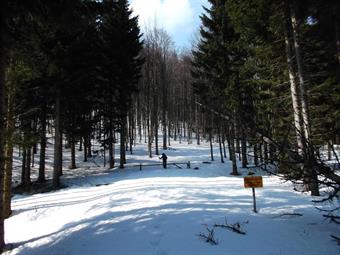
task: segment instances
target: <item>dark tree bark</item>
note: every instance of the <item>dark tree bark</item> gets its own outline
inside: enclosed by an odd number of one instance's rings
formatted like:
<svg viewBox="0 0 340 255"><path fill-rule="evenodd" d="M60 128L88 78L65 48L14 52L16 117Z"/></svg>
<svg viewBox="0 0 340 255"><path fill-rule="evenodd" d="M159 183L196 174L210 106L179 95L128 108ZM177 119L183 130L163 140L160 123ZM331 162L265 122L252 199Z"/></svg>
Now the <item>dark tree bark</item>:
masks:
<svg viewBox="0 0 340 255"><path fill-rule="evenodd" d="M305 150L303 151L304 161L304 167L303 169L305 190L311 191L311 195L316 196L320 195L317 175L313 165L315 161L311 136L308 103L307 95L305 87L305 81L304 66L301 47L300 44L300 39L299 22L297 16L296 17L295 4L291 0L287 0L289 5L290 16L291 26L291 30L293 37L293 47L295 52L295 56L297 67L297 71L299 83L299 90L301 105L301 110L303 129L303 133L304 135L302 139L304 144Z"/></svg>
<svg viewBox="0 0 340 255"><path fill-rule="evenodd" d="M133 144L135 139L134 138L134 119L133 110L131 110L129 116L129 149L131 156L133 153Z"/></svg>
<svg viewBox="0 0 340 255"><path fill-rule="evenodd" d="M76 164L75 153L75 138L72 136L70 139L71 155L71 162L70 169L75 169L77 168Z"/></svg>
<svg viewBox="0 0 340 255"><path fill-rule="evenodd" d="M198 110L198 105L196 101L195 103L195 123L196 129L195 127L196 133L197 145L200 145L200 129L199 125Z"/></svg>
<svg viewBox="0 0 340 255"><path fill-rule="evenodd" d="M45 168L46 150L46 146L47 142L46 137L46 127L47 123L46 118L46 106L44 105L41 110L41 114L40 119L41 123L40 138L40 150L39 169L38 182L42 183L45 182Z"/></svg>
<svg viewBox="0 0 340 255"><path fill-rule="evenodd" d="M285 11L285 21L284 28L285 44L286 56L288 71L290 85L290 89L292 101L294 120L294 125L295 129L298 148L300 155L305 150L303 140L303 124L301 112L302 112L298 86L296 80L293 62L293 58L292 45L290 37L290 26L291 28L289 17L289 10L287 5Z"/></svg>
<svg viewBox="0 0 340 255"><path fill-rule="evenodd" d="M60 153L62 150L62 142L61 121L61 107L60 103L61 99L61 92L59 87L57 87L56 90L55 112L55 127L54 148L54 155L53 176L53 184L54 188L58 188L60 185L60 178L62 167L62 153Z"/></svg>
<svg viewBox="0 0 340 255"><path fill-rule="evenodd" d="M340 66L340 27L339 22L340 24L339 18L340 4L338 3L336 3L334 10L335 32L336 50L337 61Z"/></svg>
<svg viewBox="0 0 340 255"><path fill-rule="evenodd" d="M242 163L242 168L246 168L248 164L247 155L247 144L245 132L243 128L241 126L241 147Z"/></svg>
<svg viewBox="0 0 340 255"><path fill-rule="evenodd" d="M24 180L23 187L26 192L30 191L31 181L30 177L31 171L31 155L32 149L29 145L26 149L26 162L25 160L26 165L25 169Z"/></svg>
<svg viewBox="0 0 340 255"><path fill-rule="evenodd" d="M156 94L154 94L154 112L153 121L154 127L155 145L155 155L159 155L158 135L158 130L159 126L158 121L158 95Z"/></svg>
<svg viewBox="0 0 340 255"><path fill-rule="evenodd" d="M8 218L11 214L12 210L11 209L11 191L12 177L13 155L13 137L15 125L14 112L14 87L9 87L7 91L7 115L6 128L7 136L6 134L5 153L5 157L4 180L3 202L4 214L4 218Z"/></svg>
<svg viewBox="0 0 340 255"><path fill-rule="evenodd" d="M153 133L152 128L152 123L150 123L150 120L147 120L147 124L148 136L148 152L149 158L152 158L152 140L153 138L152 131ZM149 117L149 114L148 115Z"/></svg>
<svg viewBox="0 0 340 255"><path fill-rule="evenodd" d="M85 135L83 138L83 159L84 157L83 161L86 162L87 162L87 140Z"/></svg>
<svg viewBox="0 0 340 255"><path fill-rule="evenodd" d="M209 129L209 139L210 147L211 157L211 161L214 161L213 149L212 138L212 129Z"/></svg>
<svg viewBox="0 0 340 255"><path fill-rule="evenodd" d="M163 150L166 150L167 148L167 87L166 68L166 60L165 51L163 54L163 58L161 68L161 73L162 93L162 122L163 140Z"/></svg>
<svg viewBox="0 0 340 255"><path fill-rule="evenodd" d="M167 135L168 139L168 146L171 146L171 125L169 120L168 125L168 137Z"/></svg>
<svg viewBox="0 0 340 255"><path fill-rule="evenodd" d="M26 150L25 146L23 146L22 157L22 164L21 179L21 184L23 185L25 181L26 164Z"/></svg>
<svg viewBox="0 0 340 255"><path fill-rule="evenodd" d="M87 147L86 149L87 153L87 157L90 157L91 159L92 155L92 147L91 138L91 134L88 135L86 141L87 139Z"/></svg>
<svg viewBox="0 0 340 255"><path fill-rule="evenodd" d="M259 162L258 161L258 145L255 143L253 147L254 147L254 162L255 166L258 166Z"/></svg>
<svg viewBox="0 0 340 255"><path fill-rule="evenodd" d="M229 160L232 160L232 156L231 151L232 151L231 147L230 134L230 127L228 127L227 130L227 135L226 139L227 139L228 150Z"/></svg>
<svg viewBox="0 0 340 255"><path fill-rule="evenodd" d="M223 154L224 158L227 158L226 152L225 139L226 141L225 134L225 128L223 129L222 140L223 150Z"/></svg>
<svg viewBox="0 0 340 255"><path fill-rule="evenodd" d="M221 163L224 163L223 151L221 137L220 131L218 135L219 147L220 151Z"/></svg>
<svg viewBox="0 0 340 255"><path fill-rule="evenodd" d="M120 163L119 168L124 168L124 164L126 163L126 152L125 148L126 130L126 116L124 119L124 116L121 120L121 124L120 141Z"/></svg>
<svg viewBox="0 0 340 255"><path fill-rule="evenodd" d="M5 90L5 77L6 59L5 55L6 51L5 47L7 39L6 38L6 21L7 17L6 16L8 12L7 7L8 0L2 0L0 3L0 254L4 249L5 245L4 236L5 235L4 230L4 226L3 203L3 197L4 163L4 143L5 145L4 138L4 121L5 117L4 104L5 94L4 96Z"/></svg>
<svg viewBox="0 0 340 255"><path fill-rule="evenodd" d="M110 117L109 124L109 135L108 139L109 155L109 167L110 169L114 168L115 163L114 156L114 140L113 131L114 133L113 126L113 122L111 118Z"/></svg>
<svg viewBox="0 0 340 255"><path fill-rule="evenodd" d="M234 124L231 124L230 137L230 153L232 164L232 175L239 175L237 168L236 156L235 149L235 131Z"/></svg>

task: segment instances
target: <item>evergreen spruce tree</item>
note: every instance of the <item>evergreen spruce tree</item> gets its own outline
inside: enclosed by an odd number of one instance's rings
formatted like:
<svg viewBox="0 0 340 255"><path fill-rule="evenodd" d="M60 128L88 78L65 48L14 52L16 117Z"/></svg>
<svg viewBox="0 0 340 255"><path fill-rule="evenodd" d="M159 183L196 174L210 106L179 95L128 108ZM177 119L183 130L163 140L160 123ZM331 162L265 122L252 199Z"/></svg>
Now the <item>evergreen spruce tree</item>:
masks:
<svg viewBox="0 0 340 255"><path fill-rule="evenodd" d="M138 17L131 17L132 13L129 9L127 0L121 0L117 1L105 1L103 4L103 13L101 26L103 57L103 66L106 88L104 98L106 98L106 107L107 111L106 118L109 124L106 126L110 129L106 132L109 136L108 142L110 148L113 141L112 132L113 127L117 126L120 133L121 157L120 167L123 168L125 163L125 141L127 114L132 104L132 93L137 92L137 85L140 74L143 61L140 54L142 47L141 36L138 24ZM110 166L113 167L112 163Z"/></svg>
<svg viewBox="0 0 340 255"><path fill-rule="evenodd" d="M201 15L202 26L200 31L201 37L197 47L197 50L193 52L194 57L193 66L193 75L197 81L194 85L198 94L205 104L221 113L226 113L229 117L228 121L230 142L231 158L233 165L233 169L232 174L237 175L237 170L234 141L236 132L235 128L238 111L238 99L237 88L239 84L237 67L239 59L237 53L237 49L233 46L233 42L237 39L237 37L230 21L228 14L228 7L225 1L212 0L208 2L212 5L210 9L205 8L206 14Z"/></svg>

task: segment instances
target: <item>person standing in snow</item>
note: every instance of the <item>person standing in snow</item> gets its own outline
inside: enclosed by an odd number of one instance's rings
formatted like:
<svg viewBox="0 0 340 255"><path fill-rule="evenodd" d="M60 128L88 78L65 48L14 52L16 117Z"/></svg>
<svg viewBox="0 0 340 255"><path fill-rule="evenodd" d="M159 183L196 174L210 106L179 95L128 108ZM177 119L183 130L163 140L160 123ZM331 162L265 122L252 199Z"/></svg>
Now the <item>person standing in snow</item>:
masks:
<svg viewBox="0 0 340 255"><path fill-rule="evenodd" d="M167 157L165 153L162 153L161 157L158 158L163 160L163 168L166 168L167 164Z"/></svg>

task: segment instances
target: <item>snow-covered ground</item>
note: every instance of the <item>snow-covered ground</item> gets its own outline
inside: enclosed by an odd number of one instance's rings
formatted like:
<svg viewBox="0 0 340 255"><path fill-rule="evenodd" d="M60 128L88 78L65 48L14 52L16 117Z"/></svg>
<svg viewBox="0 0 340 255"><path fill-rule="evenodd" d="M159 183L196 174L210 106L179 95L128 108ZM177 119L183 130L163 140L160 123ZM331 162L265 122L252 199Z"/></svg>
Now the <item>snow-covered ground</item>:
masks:
<svg viewBox="0 0 340 255"><path fill-rule="evenodd" d="M5 254L63 255L69 254L168 255L230 254L295 255L325 255L340 254L339 246L330 238L331 234L340 236L339 226L328 222L315 207L310 196L293 191L292 184L284 182L275 176L264 176L264 187L256 190L258 213L252 212L252 190L243 188L243 176L230 176L231 164L227 160L225 164L219 163L217 146L215 161L211 164L201 163L210 160L208 144L200 145L172 142L172 150L166 151L168 162L193 162L191 169L172 167L165 169L158 167L147 167L140 171L134 164L155 162L160 163L158 157L148 159L145 144L137 145L133 155L128 155L128 164L126 169L109 171L102 166L102 159L98 156L88 163L82 163L78 170L67 170L69 158L65 156L65 171L62 180L69 187L58 191L33 195L18 195L13 198L13 216L5 221L6 241L14 245L15 249ZM219 245L211 245L198 236L201 234L208 235L207 228L212 229L214 224L225 224L225 219L229 225L240 223L240 229L247 233L242 235L223 228L214 227L214 237ZM53 159L49 148L48 163ZM19 175L15 173L14 178L18 179ZM242 173L246 175L247 169Z"/></svg>

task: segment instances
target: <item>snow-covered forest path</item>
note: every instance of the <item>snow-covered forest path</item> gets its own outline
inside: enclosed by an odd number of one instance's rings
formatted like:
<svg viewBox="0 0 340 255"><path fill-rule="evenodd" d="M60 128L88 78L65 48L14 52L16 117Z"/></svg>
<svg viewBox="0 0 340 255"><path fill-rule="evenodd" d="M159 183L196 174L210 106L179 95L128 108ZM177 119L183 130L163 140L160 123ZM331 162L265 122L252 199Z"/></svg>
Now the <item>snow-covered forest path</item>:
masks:
<svg viewBox="0 0 340 255"><path fill-rule="evenodd" d="M229 160L224 164L218 163L218 156L213 164L203 164L202 161L209 161L209 148L207 144L200 146L174 143L171 150L166 151L169 162L192 160L192 166L200 169L179 169L174 166L164 169L157 167L150 167L140 171L135 167L128 167L123 170L108 171L101 167L88 165L73 172L66 171L62 181L69 187L58 191L33 195L18 195L13 198L14 215L6 221L7 242L14 244L16 248L8 254L58 255L71 254L119 254L123 255L138 254L152 255L207 254L259 254L263 255L280 254L298 255L305 254L326 255L338 254L339 246L331 240L330 234L340 235L339 227L326 221L316 209L309 196L293 191L291 184L282 182L278 177L264 175L264 188L256 190L259 214L252 213L252 204L251 189L243 188L243 176L234 177L229 175L231 166ZM241 235L226 229L215 228L214 235L219 245L211 245L197 236L201 233L207 235L207 228L212 229L214 224L224 224L226 219L229 224L239 223L246 235ZM133 163L160 162L158 158L149 159L145 150L146 145L139 145L128 161ZM281 215L293 213L302 215ZM243 170L244 175L248 172Z"/></svg>

